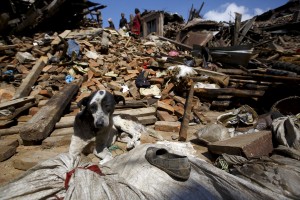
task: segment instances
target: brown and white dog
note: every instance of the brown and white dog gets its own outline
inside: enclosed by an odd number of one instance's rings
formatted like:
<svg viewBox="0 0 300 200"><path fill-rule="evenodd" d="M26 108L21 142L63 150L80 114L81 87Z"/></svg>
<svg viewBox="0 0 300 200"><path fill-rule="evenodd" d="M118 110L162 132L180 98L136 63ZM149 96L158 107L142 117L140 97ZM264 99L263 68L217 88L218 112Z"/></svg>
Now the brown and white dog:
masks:
<svg viewBox="0 0 300 200"><path fill-rule="evenodd" d="M100 90L93 93L89 96L82 99L78 104L79 108L85 107L76 115L74 125L74 134L72 135L69 153L74 156L77 156L81 154L83 150L90 142L95 140L95 145L94 154L101 159L100 165L101 164L105 163L113 158L111 153L108 149L116 140L118 133L118 129L123 131L131 135L131 138L126 140L127 144L127 148L131 148L139 144L139 139L142 133L146 132L146 128L141 124L137 122L123 118L119 115L113 116L114 111L116 102L115 101L114 95L104 90Z"/></svg>

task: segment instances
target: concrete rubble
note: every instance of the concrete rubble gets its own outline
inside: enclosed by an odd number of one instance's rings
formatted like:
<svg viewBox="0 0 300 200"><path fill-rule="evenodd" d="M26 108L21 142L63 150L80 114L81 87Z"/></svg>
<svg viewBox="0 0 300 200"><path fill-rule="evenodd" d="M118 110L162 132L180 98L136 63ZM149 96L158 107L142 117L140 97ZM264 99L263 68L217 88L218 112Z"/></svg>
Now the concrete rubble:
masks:
<svg viewBox="0 0 300 200"><path fill-rule="evenodd" d="M294 115L299 121L300 69L299 2L290 0L287 4L241 23L237 14L235 24L219 23L198 18L203 4L198 11L192 7L188 23L184 23L179 16L175 16L165 13L164 35L150 34L145 37L136 39L120 31L86 26L94 23L86 21L85 26L57 31L53 33L43 32L36 32L32 36L8 35L0 41L0 167L5 170L11 168L11 173L0 174L0 185L4 184L42 160L52 157L62 152L67 152L73 130L74 119L79 110L77 103L83 98L98 90L106 90L125 98L125 104L119 101L114 114L128 114L135 117L153 133L141 136L141 143L152 143L163 140L191 142L199 157L213 164L217 155L227 154L241 156L248 159L269 156L278 145L272 140L271 123L276 119L273 112L278 111L283 115ZM114 156L126 152L126 144L117 141ZM85 153L95 162L98 162L88 148ZM287 106L279 100L286 99L291 102ZM218 122L220 127L207 127ZM148 16L151 11L147 11L143 15ZM209 134L209 130L217 135Z"/></svg>

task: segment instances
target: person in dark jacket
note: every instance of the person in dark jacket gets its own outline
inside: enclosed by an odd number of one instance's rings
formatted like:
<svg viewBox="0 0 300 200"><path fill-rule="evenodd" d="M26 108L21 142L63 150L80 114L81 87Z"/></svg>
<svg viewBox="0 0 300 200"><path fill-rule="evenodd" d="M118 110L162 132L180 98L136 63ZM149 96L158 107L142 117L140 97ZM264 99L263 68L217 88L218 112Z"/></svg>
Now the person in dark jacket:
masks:
<svg viewBox="0 0 300 200"><path fill-rule="evenodd" d="M126 17L125 19L125 14L123 13L121 13L121 18L119 24L119 29L121 29L125 27L127 30L128 28L128 23Z"/></svg>

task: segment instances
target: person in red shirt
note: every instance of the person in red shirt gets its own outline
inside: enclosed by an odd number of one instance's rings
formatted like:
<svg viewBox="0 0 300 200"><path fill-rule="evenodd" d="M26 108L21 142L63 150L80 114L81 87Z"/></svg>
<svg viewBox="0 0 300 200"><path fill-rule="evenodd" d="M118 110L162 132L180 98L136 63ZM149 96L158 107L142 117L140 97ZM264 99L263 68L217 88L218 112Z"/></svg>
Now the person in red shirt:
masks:
<svg viewBox="0 0 300 200"><path fill-rule="evenodd" d="M138 37L140 36L141 22L141 18L139 9L135 8L135 14L136 14L133 20L133 25L132 23L131 31L132 33L137 35Z"/></svg>

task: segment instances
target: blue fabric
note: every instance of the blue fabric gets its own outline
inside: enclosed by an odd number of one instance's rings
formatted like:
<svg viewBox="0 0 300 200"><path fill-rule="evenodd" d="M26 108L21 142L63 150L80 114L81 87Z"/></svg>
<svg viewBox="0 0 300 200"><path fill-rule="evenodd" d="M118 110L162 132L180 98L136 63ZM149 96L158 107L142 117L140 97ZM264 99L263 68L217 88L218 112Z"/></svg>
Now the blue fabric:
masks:
<svg viewBox="0 0 300 200"><path fill-rule="evenodd" d="M13 70L8 70L4 72L4 74L11 75L13 75Z"/></svg>
<svg viewBox="0 0 300 200"><path fill-rule="evenodd" d="M68 46L67 55L70 57L72 57L72 52L75 52L78 58L79 55L80 47L78 43L74 40L72 39L70 39L66 42L68 42Z"/></svg>
<svg viewBox="0 0 300 200"><path fill-rule="evenodd" d="M67 75L65 78L66 83L72 83L70 82L74 81L74 77L70 76L72 75Z"/></svg>

